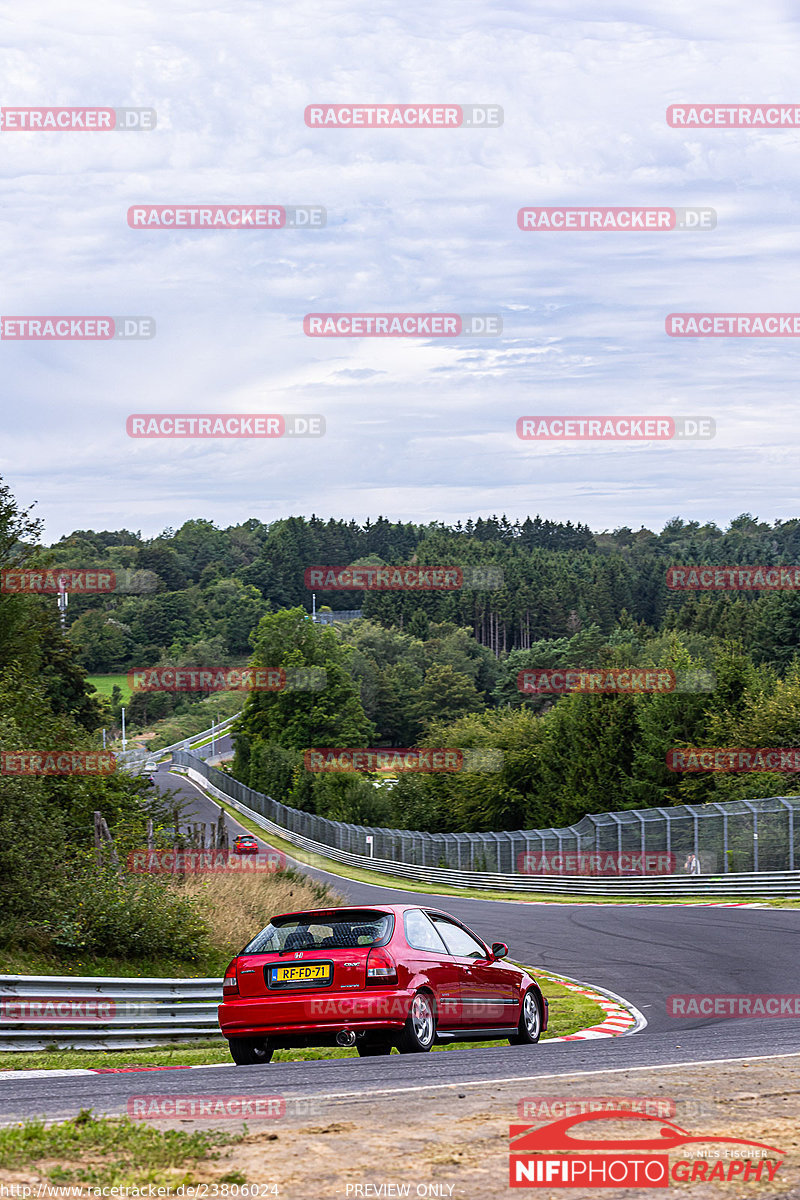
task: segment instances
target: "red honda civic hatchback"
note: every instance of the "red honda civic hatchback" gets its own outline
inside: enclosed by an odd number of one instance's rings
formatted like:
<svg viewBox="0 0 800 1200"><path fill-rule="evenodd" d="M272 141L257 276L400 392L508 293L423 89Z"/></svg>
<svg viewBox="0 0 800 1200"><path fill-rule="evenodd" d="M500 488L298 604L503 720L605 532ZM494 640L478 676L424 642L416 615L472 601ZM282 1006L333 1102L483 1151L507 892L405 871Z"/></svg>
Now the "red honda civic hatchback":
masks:
<svg viewBox="0 0 800 1200"><path fill-rule="evenodd" d="M240 835L235 838L233 846L233 852L237 854L259 854L258 842L255 838L249 835Z"/></svg>
<svg viewBox="0 0 800 1200"><path fill-rule="evenodd" d="M464 924L444 912L412 905L394 904L296 912L277 916L230 962L225 974L218 1020L234 1061L240 1065L270 1062L275 1049L325 1045L355 1046L361 1056L387 1055L394 1045L401 1053L428 1052L435 1043L506 1038L513 1044L534 1044L547 1027L548 1004L537 983L524 969L502 961L509 951L505 943L494 943L491 949Z"/></svg>

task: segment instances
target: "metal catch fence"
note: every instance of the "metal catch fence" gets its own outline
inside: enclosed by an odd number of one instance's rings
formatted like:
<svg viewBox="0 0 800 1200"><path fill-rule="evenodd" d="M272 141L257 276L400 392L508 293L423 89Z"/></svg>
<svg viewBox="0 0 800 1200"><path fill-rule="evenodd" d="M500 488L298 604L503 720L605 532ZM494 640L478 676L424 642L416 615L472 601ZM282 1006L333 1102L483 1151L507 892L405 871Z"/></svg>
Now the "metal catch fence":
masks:
<svg viewBox="0 0 800 1200"><path fill-rule="evenodd" d="M775 798L592 814L570 827L485 833L434 833L353 825L294 809L250 788L184 750L173 754L173 763L189 769L196 779L252 816L263 827L289 841L339 861L350 861L392 874L443 881L447 876L464 878L458 886L567 891L568 876L585 874L576 856L615 855L622 879L581 878L575 890L620 891L620 885L647 886L657 892L665 886L697 891L701 881L726 876L725 889L735 884L734 876L760 876L751 881L766 895L767 877L788 873L787 886L793 885L798 846L800 798ZM668 855L671 866L667 872L649 877L643 873L641 855ZM800 871L795 881L800 892Z"/></svg>

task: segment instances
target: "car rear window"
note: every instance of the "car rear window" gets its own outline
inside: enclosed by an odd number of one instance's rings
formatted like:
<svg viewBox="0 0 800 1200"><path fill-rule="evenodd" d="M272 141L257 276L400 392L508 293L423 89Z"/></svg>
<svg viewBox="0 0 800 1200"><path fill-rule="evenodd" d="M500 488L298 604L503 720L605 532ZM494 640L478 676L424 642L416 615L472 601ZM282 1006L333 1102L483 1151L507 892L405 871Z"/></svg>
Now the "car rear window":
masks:
<svg viewBox="0 0 800 1200"><path fill-rule="evenodd" d="M385 945L391 936L394 920L391 913L345 910L339 913L309 914L275 919L246 946L241 954L261 954L286 951L369 947Z"/></svg>

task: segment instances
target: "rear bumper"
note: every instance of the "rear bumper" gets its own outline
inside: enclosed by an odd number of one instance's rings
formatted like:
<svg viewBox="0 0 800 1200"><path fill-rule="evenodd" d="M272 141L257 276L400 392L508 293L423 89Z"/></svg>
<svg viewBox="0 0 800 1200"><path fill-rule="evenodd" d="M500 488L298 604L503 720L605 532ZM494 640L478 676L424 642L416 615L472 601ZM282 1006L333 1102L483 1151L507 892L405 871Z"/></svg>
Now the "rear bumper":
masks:
<svg viewBox="0 0 800 1200"><path fill-rule="evenodd" d="M285 992L276 997L230 998L218 1007L218 1018L221 1031L226 1038L245 1036L308 1034L333 1034L344 1029L361 1030L390 1029L401 1030L408 1016L414 992L401 989L373 989L367 991L330 993L322 995L287 996Z"/></svg>

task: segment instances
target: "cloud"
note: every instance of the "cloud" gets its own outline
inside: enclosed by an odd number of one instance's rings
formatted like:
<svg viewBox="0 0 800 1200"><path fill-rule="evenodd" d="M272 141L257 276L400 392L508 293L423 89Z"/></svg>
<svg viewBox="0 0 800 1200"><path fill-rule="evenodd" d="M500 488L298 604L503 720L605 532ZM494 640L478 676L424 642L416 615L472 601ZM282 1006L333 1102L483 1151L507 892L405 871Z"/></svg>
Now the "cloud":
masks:
<svg viewBox="0 0 800 1200"><path fill-rule="evenodd" d="M147 314L158 326L151 342L0 342L4 407L0 470L24 504L38 497L50 539L76 528L133 526L151 534L195 515L225 522L298 513L447 520L494 511L585 521L595 528L658 523L674 514L722 523L744 508L786 518L797 512L795 390L800 347L796 340L683 340L666 337L663 320L670 311L793 311L797 304L800 131L682 130L666 126L665 107L682 101L793 100L799 39L797 22L780 3L759 12L759 24L720 6L615 4L602 10L510 2L500 7L311 3L280 10L226 0L205 11L188 4L76 5L58 13L37 0L15 13L1 58L6 105L123 105L155 107L159 123L154 133L2 133L0 224L5 314ZM679 445L530 445L515 438L517 416L535 414L709 414L718 424L714 442ZM261 442L133 442L124 433L127 414L141 412L324 412L329 430L323 439ZM719 216L713 233L520 233L515 218L520 206L561 204L712 206ZM499 313L505 326L501 337L438 340L312 339L303 335L303 315L320 311ZM505 120L498 130L308 129L302 117L307 103L381 101L501 104ZM322 230L131 230L125 220L131 203L323 204L329 220Z"/></svg>

